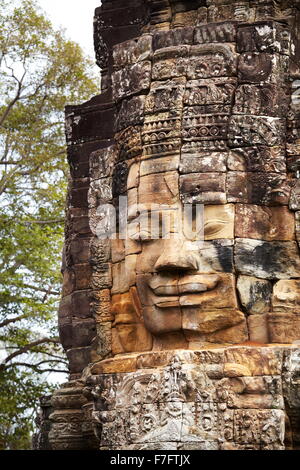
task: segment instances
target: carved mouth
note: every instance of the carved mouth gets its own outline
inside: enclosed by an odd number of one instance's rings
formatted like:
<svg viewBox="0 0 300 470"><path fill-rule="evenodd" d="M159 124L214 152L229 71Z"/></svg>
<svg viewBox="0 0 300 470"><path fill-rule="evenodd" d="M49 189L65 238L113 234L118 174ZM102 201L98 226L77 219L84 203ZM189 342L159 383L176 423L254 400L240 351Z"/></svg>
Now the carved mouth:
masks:
<svg viewBox="0 0 300 470"><path fill-rule="evenodd" d="M153 293L155 294L154 303L157 307L162 308L178 307L182 306L201 305L202 301L201 297L203 293L215 289L220 279L218 275L190 275L175 279L171 279L167 282L164 278L162 279L158 276L150 281L149 286Z"/></svg>

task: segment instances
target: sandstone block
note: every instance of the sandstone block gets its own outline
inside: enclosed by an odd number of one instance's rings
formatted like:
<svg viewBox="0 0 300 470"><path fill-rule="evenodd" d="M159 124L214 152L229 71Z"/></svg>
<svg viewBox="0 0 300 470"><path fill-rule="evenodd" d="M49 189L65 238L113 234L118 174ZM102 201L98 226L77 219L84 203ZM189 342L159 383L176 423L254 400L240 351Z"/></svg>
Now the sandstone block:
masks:
<svg viewBox="0 0 300 470"><path fill-rule="evenodd" d="M249 316L248 321L249 338L251 342L257 343L268 344L269 342L268 318L266 314L261 314L257 315L255 314Z"/></svg>
<svg viewBox="0 0 300 470"><path fill-rule="evenodd" d="M125 258L125 251L124 240L120 239L113 239L110 241L111 245L111 253L112 261L113 263L117 263L123 261Z"/></svg>
<svg viewBox="0 0 300 470"><path fill-rule="evenodd" d="M122 100L121 107L116 119L115 126L115 130L118 132L122 131L127 128L131 126L138 126L143 124L144 120L145 96L141 95L137 96L133 96L126 100Z"/></svg>
<svg viewBox="0 0 300 470"><path fill-rule="evenodd" d="M152 204L162 204L171 205L177 200L178 196L178 172L169 172L162 174L163 173L153 174L147 175L140 178L140 184L138 190L138 203L146 206L147 207Z"/></svg>
<svg viewBox="0 0 300 470"><path fill-rule="evenodd" d="M289 29L285 25L270 21L261 21L251 25L239 25L238 29L237 38L238 52L254 52L275 53L279 53L289 55L290 51L290 41L291 37Z"/></svg>
<svg viewBox="0 0 300 470"><path fill-rule="evenodd" d="M289 207L291 210L298 211L300 208L300 184L299 180L296 180L296 183L295 180L291 190L289 203Z"/></svg>
<svg viewBox="0 0 300 470"><path fill-rule="evenodd" d="M190 27L184 27L182 28L178 28L167 31L155 31L153 35L153 47L154 51L167 47L192 44L194 32L194 28Z"/></svg>
<svg viewBox="0 0 300 470"><path fill-rule="evenodd" d="M189 142L191 147L193 142L194 143L201 147L201 151L210 150L224 150L226 147L226 142L228 135L228 129L229 113L227 105L216 105L219 109L214 109L215 105L206 105L203 110L203 106L190 106L184 108L183 113L182 134L184 141L184 145L183 150L188 154L186 146Z"/></svg>
<svg viewBox="0 0 300 470"><path fill-rule="evenodd" d="M229 121L228 137L230 146L233 147L253 146L255 144L272 147L281 145L284 143L286 131L286 125L284 119L273 117L265 116L239 115L233 115Z"/></svg>
<svg viewBox="0 0 300 470"><path fill-rule="evenodd" d="M292 313L297 313L300 305L300 281L296 280L281 280L274 284L272 301L273 311L287 311L287 313L294 312Z"/></svg>
<svg viewBox="0 0 300 470"><path fill-rule="evenodd" d="M228 238L233 240L234 236L234 227L235 223L234 204L227 204L225 205L209 205L204 207L204 240L224 239Z"/></svg>
<svg viewBox="0 0 300 470"><path fill-rule="evenodd" d="M103 289L101 290L94 291L90 294L91 308L96 322L107 322L112 321L111 302L110 289Z"/></svg>
<svg viewBox="0 0 300 470"><path fill-rule="evenodd" d="M180 176L180 189L183 202L189 204L195 203L210 204L226 204L225 181L225 175L222 173L193 173L186 175Z"/></svg>
<svg viewBox="0 0 300 470"><path fill-rule="evenodd" d="M140 163L134 162L130 165L130 166L127 179L127 190L129 190L133 188L137 188L139 184L140 170Z"/></svg>
<svg viewBox="0 0 300 470"><path fill-rule="evenodd" d="M295 236L295 224L294 215L286 206L269 207L259 206L251 204L236 204L235 232L235 236L239 238L247 238L260 239L268 241L277 240L285 241L294 240Z"/></svg>
<svg viewBox="0 0 300 470"><path fill-rule="evenodd" d="M222 239L224 240L208 241L204 241L200 249L200 258L199 271L204 273L215 272L233 272L233 241L228 239Z"/></svg>
<svg viewBox="0 0 300 470"><path fill-rule="evenodd" d="M295 213L295 233L296 239L299 246L300 240L300 212L298 211L296 212Z"/></svg>
<svg viewBox="0 0 300 470"><path fill-rule="evenodd" d="M245 342L249 339L249 335L247 325L246 318L238 324L210 334L206 336L205 340L210 343L234 344L240 344Z"/></svg>
<svg viewBox="0 0 300 470"><path fill-rule="evenodd" d="M183 107L183 98L185 91L186 78L184 77L174 78L174 79L152 82L149 94L147 96L145 104L145 113L148 114L159 113L169 111L171 110L173 115L179 115Z"/></svg>
<svg viewBox="0 0 300 470"><path fill-rule="evenodd" d="M91 153L90 158L90 176L91 180L98 180L101 178L107 178L112 176L113 168L117 158L116 147L115 145L110 145L110 146L97 150Z"/></svg>
<svg viewBox="0 0 300 470"><path fill-rule="evenodd" d="M81 373L84 368L91 362L91 347L83 347L81 348L73 348L67 351L66 353L68 358L70 370L71 373Z"/></svg>
<svg viewBox="0 0 300 470"><path fill-rule="evenodd" d="M236 239L235 246L235 261L237 270L242 274L252 276L256 276L265 279L287 279L292 277L296 278L300 277L300 260L297 243L292 241L288 242L266 242L257 240L245 239Z"/></svg>
<svg viewBox="0 0 300 470"><path fill-rule="evenodd" d="M238 148L230 150L227 162L228 169L234 171L277 173L285 173L286 171L285 151L284 147L276 146L278 147L271 147L256 145L258 146L252 147Z"/></svg>
<svg viewBox="0 0 300 470"><path fill-rule="evenodd" d="M116 134L115 135L117 150L117 154L118 160L122 161L124 160L133 158L142 154L142 145L141 132L142 126L140 125L138 126L132 126L125 129Z"/></svg>
<svg viewBox="0 0 300 470"><path fill-rule="evenodd" d="M229 77L233 76L236 72L236 56L234 52L234 48L227 44L226 45L220 44L201 44L199 45L191 46L189 53L189 61L187 71L187 75L188 79L200 79L205 78L226 76Z"/></svg>
<svg viewBox="0 0 300 470"><path fill-rule="evenodd" d="M116 101L132 95L133 94L140 92L149 88L150 86L151 66L151 62L147 61L142 62L138 62L132 65L128 65L124 67L120 70L114 72L112 76L113 96Z"/></svg>
<svg viewBox="0 0 300 470"><path fill-rule="evenodd" d="M271 305L272 287L272 283L266 280L255 278L257 277L243 276L244 275L238 277L237 287L239 294L240 299L243 306L246 310L249 315L262 314L270 311Z"/></svg>
<svg viewBox="0 0 300 470"><path fill-rule="evenodd" d="M196 332L203 335L204 334L214 333L217 331L226 329L239 324L244 321L244 314L238 310L234 310L225 308L218 309L211 311L204 311L198 310L191 308L183 308L183 312L182 325L183 330L192 331ZM225 338L226 332L224 336Z"/></svg>
<svg viewBox="0 0 300 470"><path fill-rule="evenodd" d="M225 105L232 105L234 94L236 90L237 82L235 78L227 78L219 77L221 78L216 78L192 80L187 81L185 89L184 100L184 105L189 106Z"/></svg>
<svg viewBox="0 0 300 470"><path fill-rule="evenodd" d="M281 373L282 354L280 350L264 347L259 348L243 346L236 346L224 350L224 363L233 363L240 364L248 368L251 372L251 376L259 376L280 375Z"/></svg>
<svg viewBox="0 0 300 470"><path fill-rule="evenodd" d="M113 51L114 67L118 69L126 66L135 64L139 62L151 59L152 51L152 35L144 35L136 40L131 40L118 44L114 46Z"/></svg>
<svg viewBox="0 0 300 470"><path fill-rule="evenodd" d="M285 311L283 312L279 312L272 314L268 314L268 321L270 337L270 342L275 343L288 343L299 342L300 338L300 314L290 314Z"/></svg>
<svg viewBox="0 0 300 470"><path fill-rule="evenodd" d="M224 42L226 43L235 42L236 36L236 28L237 24L235 22L227 21L226 22L217 24L202 24L195 28L194 41L196 44L211 43L220 43ZM221 3L225 3L225 1Z"/></svg>
<svg viewBox="0 0 300 470"><path fill-rule="evenodd" d="M152 80L163 80L178 77L185 76L186 72L188 51L189 51L189 46L182 45L177 47L168 47L158 50L154 54L154 61L152 73Z"/></svg>
<svg viewBox="0 0 300 470"><path fill-rule="evenodd" d="M235 104L233 108L233 114L243 114L263 116L285 117L289 107L289 99L288 90L273 84L253 85L255 84L245 84L239 86L236 91L235 98Z"/></svg>
<svg viewBox="0 0 300 470"><path fill-rule="evenodd" d="M250 172L246 173L234 171L236 172L227 172L226 187L228 202L237 202L249 204L257 204L265 206L288 205L290 192L290 182L284 175L280 175L276 173L269 173L271 174Z"/></svg>
<svg viewBox="0 0 300 470"><path fill-rule="evenodd" d="M238 78L241 83L259 83L263 82L270 83L278 83L282 82L287 78L288 66L288 57L282 55L276 54L253 52L247 52L240 55L238 63Z"/></svg>
<svg viewBox="0 0 300 470"><path fill-rule="evenodd" d="M172 155L164 157L145 159L147 160L142 160L140 167L140 173L141 177L151 174L162 173L170 172L178 169L179 165L179 154L177 155Z"/></svg>
<svg viewBox="0 0 300 470"><path fill-rule="evenodd" d="M194 153L182 152L181 156L179 169L180 173L184 174L191 173L199 173L226 172L226 164L228 153L226 152L200 152L202 151Z"/></svg>

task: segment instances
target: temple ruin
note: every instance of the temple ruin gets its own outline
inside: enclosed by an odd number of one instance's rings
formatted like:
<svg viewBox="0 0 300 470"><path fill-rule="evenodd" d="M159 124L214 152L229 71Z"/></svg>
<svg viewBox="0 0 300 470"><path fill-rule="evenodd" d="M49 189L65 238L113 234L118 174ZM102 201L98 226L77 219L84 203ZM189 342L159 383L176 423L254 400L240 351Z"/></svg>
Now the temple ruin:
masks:
<svg viewBox="0 0 300 470"><path fill-rule="evenodd" d="M278 0L102 0L102 6L95 10L94 35L97 63L101 69L102 94L79 106L69 106L66 111L66 130L71 178L68 195L63 273L64 280L59 316L60 338L69 360L70 381L54 394L50 402L45 400L36 447L41 449L158 450L271 450L300 449L300 9L300 1ZM184 225L175 223L190 215L191 219ZM197 206L203 223L197 227ZM148 227L156 220L156 231Z"/></svg>

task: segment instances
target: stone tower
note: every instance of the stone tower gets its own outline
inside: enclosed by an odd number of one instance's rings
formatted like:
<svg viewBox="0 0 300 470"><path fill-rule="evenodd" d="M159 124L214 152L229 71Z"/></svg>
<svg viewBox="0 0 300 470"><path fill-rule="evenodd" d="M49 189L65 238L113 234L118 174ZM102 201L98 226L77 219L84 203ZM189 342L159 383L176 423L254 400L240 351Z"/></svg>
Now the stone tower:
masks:
<svg viewBox="0 0 300 470"><path fill-rule="evenodd" d="M60 338L69 359L70 381L52 396L49 439L52 449L257 450L300 449L300 225L300 1L283 0L104 0L95 13L94 28L96 58L102 74L102 93L81 106L66 108L66 127L71 179L68 196L63 275L63 291L59 314ZM202 222L197 227L198 208ZM197 228L187 233L184 226Z"/></svg>

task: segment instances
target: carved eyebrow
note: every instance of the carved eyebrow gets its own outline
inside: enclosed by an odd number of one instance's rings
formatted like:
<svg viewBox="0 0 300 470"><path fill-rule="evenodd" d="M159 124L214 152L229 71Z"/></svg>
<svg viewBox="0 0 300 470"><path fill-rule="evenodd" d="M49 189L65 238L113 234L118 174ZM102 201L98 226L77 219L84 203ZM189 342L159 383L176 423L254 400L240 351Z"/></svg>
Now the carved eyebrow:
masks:
<svg viewBox="0 0 300 470"><path fill-rule="evenodd" d="M221 224L223 225L229 222L228 220L216 219L211 219L209 220L204 222L204 226L206 226L212 224Z"/></svg>
<svg viewBox="0 0 300 470"><path fill-rule="evenodd" d="M204 224L204 232L212 232L210 233L218 232L224 228L224 227L228 222L229 221L218 219L211 219L213 220L206 221Z"/></svg>

